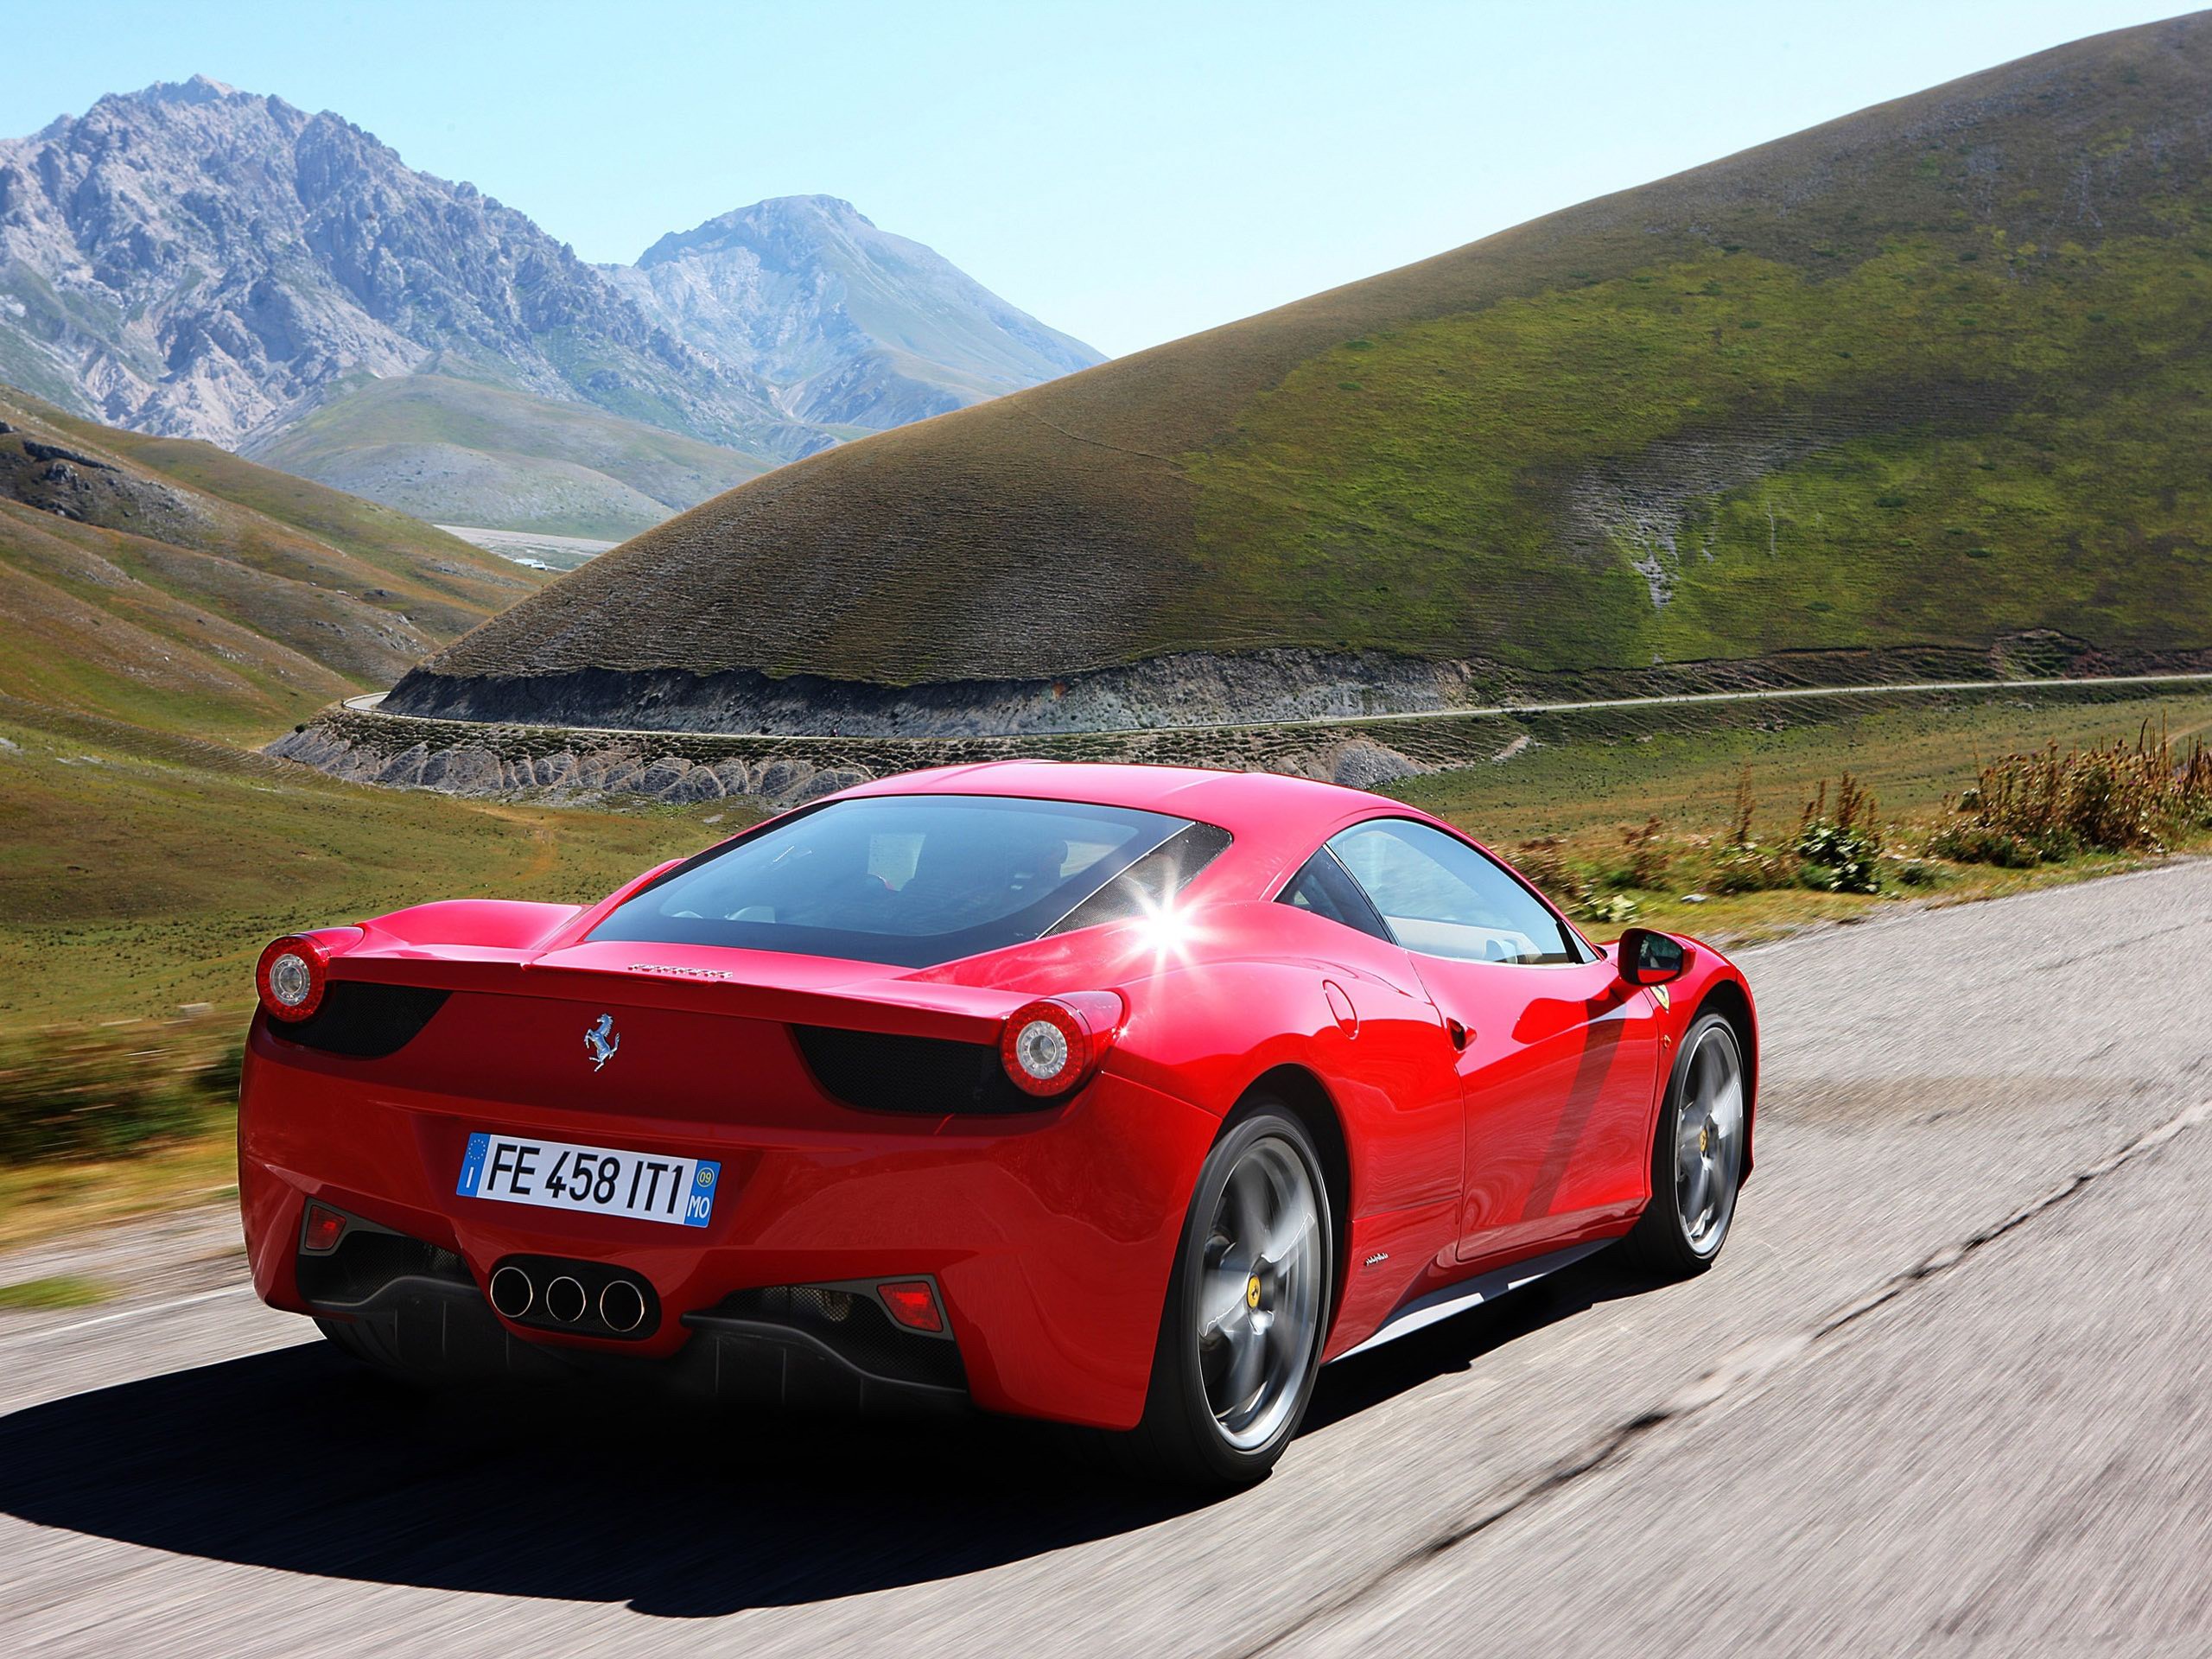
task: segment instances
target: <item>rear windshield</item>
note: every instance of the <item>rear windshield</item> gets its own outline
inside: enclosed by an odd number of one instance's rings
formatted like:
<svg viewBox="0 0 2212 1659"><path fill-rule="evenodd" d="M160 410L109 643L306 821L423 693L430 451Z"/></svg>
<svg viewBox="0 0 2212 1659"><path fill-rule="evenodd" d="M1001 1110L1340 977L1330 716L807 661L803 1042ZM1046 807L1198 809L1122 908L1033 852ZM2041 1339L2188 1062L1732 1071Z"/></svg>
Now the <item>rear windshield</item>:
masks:
<svg viewBox="0 0 2212 1659"><path fill-rule="evenodd" d="M1106 919L1123 907L1103 899L1140 877L1171 895L1229 841L1225 832L1176 817L1121 807L992 797L899 796L835 801L712 853L617 907L591 931L590 939L691 944L791 952L922 968L1038 938L1061 927Z"/></svg>

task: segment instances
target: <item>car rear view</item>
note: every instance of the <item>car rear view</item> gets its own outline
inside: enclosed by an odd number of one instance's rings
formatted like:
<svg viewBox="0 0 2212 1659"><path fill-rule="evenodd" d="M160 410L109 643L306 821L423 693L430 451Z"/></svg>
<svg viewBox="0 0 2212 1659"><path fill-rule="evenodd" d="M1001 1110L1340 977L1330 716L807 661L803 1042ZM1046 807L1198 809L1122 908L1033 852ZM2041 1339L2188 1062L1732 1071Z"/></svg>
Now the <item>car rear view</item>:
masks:
<svg viewBox="0 0 2212 1659"><path fill-rule="evenodd" d="M1135 1420L1177 1224L1216 1122L1192 1105L1110 1068L1125 1002L1109 985L1068 982L1065 959L1025 966L1020 950L1173 898L1228 840L1209 825L1129 808L944 794L830 801L654 874L588 911L490 902L439 905L278 941L264 955L240 1112L240 1187L257 1287L273 1305L315 1315L334 1341L386 1369L429 1372L547 1370L635 1360L664 1366L671 1380L734 1397L836 1404L951 1401L1119 1427Z"/></svg>

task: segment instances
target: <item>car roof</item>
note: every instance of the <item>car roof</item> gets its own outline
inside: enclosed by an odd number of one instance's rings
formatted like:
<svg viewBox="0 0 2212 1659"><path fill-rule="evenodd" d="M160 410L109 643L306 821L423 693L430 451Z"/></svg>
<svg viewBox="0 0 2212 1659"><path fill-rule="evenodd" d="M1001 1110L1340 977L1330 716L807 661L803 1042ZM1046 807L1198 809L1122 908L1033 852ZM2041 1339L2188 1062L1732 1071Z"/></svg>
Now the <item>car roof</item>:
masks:
<svg viewBox="0 0 2212 1659"><path fill-rule="evenodd" d="M1420 818L1427 816L1369 791L1276 773L1124 763L1090 763L1016 760L928 769L886 778L847 791L853 795L953 793L1077 801L1161 812L1216 824L1234 833L1258 826L1282 827L1287 820L1317 824L1379 808Z"/></svg>

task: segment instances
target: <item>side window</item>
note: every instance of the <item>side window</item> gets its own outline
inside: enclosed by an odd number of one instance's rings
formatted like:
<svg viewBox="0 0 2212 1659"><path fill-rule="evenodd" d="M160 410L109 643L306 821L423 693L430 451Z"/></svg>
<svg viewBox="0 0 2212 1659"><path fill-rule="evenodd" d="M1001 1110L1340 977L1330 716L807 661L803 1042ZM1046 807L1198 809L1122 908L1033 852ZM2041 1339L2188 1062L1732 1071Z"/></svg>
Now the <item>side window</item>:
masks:
<svg viewBox="0 0 2212 1659"><path fill-rule="evenodd" d="M1325 846L1311 858L1281 893L1278 901L1307 911L1387 942L1390 939L1389 932L1372 905Z"/></svg>
<svg viewBox="0 0 2212 1659"><path fill-rule="evenodd" d="M1432 828L1407 820L1387 819L1367 822L1340 833L1328 843L1380 912L1398 943L1408 950L1440 957L1526 964L1580 963L1585 955L1570 931L1521 882L1474 849Z"/></svg>

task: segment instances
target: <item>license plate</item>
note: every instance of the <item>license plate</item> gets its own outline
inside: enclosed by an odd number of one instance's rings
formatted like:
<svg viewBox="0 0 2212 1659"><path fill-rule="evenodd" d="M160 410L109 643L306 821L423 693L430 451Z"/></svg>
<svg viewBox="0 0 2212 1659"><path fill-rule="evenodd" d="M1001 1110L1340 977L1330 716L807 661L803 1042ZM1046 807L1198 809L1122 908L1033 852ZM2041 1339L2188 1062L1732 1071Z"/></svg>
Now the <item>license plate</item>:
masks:
<svg viewBox="0 0 2212 1659"><path fill-rule="evenodd" d="M719 1161L641 1153L479 1132L470 1135L456 1190L460 1196L696 1227L708 1225L721 1172Z"/></svg>

